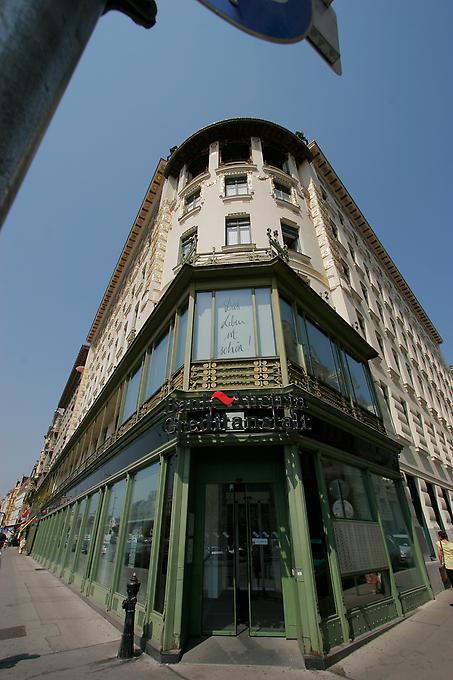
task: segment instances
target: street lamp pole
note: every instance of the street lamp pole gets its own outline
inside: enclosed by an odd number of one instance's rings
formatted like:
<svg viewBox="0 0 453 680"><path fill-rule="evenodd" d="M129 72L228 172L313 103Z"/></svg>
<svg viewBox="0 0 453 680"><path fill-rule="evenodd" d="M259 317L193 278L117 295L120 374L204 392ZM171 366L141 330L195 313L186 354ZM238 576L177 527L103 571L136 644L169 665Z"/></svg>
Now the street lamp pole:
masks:
<svg viewBox="0 0 453 680"><path fill-rule="evenodd" d="M0 62L1 66L0 89L0 228L5 218L42 138L100 16L111 8L121 11L141 25L147 27L154 25L157 8L154 0L38 0L8 0L0 3Z"/></svg>

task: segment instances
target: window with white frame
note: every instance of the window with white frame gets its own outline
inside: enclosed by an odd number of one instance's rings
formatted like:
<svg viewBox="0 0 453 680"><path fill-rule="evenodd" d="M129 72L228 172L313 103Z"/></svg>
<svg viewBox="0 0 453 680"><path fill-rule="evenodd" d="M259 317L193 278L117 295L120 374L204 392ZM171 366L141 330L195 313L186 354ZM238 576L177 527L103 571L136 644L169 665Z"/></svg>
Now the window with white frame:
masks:
<svg viewBox="0 0 453 680"><path fill-rule="evenodd" d="M276 198L284 201L291 202L291 188L287 185L281 183L274 180L274 194Z"/></svg>
<svg viewBox="0 0 453 680"><path fill-rule="evenodd" d="M201 191L198 187L198 189L187 196L186 196L184 204L184 212L187 213L199 207L201 203L200 200Z"/></svg>
<svg viewBox="0 0 453 680"><path fill-rule="evenodd" d="M251 243L250 218L247 214L243 216L233 217L226 218L226 237L225 241L227 246L240 245Z"/></svg>
<svg viewBox="0 0 453 680"><path fill-rule="evenodd" d="M284 222L281 222L282 237L284 245L286 245L288 249L297 252L301 252L299 237L299 229L296 227L288 224Z"/></svg>
<svg viewBox="0 0 453 680"><path fill-rule="evenodd" d="M193 229L187 233L182 236L180 240L180 254L179 261L183 262L191 252L196 252L197 230Z"/></svg>
<svg viewBox="0 0 453 680"><path fill-rule="evenodd" d="M229 176L225 177L225 196L227 197L248 195L248 184L246 175L240 175L236 176Z"/></svg>
<svg viewBox="0 0 453 680"><path fill-rule="evenodd" d="M276 352L270 288L248 288L201 292L197 292L194 319L193 360L240 358L259 356L275 356Z"/></svg>

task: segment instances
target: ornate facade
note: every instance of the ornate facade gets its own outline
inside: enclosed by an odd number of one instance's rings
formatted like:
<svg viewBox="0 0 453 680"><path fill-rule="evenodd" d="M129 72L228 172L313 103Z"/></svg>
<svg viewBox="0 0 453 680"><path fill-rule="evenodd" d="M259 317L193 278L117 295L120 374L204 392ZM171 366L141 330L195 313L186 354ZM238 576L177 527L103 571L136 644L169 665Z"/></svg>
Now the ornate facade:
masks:
<svg viewBox="0 0 453 680"><path fill-rule="evenodd" d="M338 647L399 617L433 596L441 587L432 541L437 528L453 529L450 375L439 353L440 336L315 142L311 143L275 124L254 119L233 119L202 128L159 163L88 334L89 350L73 414L79 414L36 492L34 502L42 514L32 555L119 617L127 579L134 570L141 580L136 631L149 651L166 660L179 660L190 640L219 635L297 639L307 662L322 666Z"/></svg>

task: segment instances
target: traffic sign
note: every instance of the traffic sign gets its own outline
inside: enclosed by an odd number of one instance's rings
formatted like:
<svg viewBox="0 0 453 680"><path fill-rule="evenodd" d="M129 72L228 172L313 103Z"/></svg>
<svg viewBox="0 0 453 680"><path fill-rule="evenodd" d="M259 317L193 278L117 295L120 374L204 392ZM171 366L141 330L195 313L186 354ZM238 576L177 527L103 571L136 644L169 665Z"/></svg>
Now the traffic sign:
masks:
<svg viewBox="0 0 453 680"><path fill-rule="evenodd" d="M261 38L276 42L288 43L302 40L311 24L312 18L312 0L199 0L206 6L221 17L244 31Z"/></svg>
<svg viewBox="0 0 453 680"><path fill-rule="evenodd" d="M336 15L330 6L333 0L198 0L203 4L225 20L248 33L260 38L274 42L283 43L293 43L306 38L312 46L327 62L337 74L341 75L341 68L339 44Z"/></svg>

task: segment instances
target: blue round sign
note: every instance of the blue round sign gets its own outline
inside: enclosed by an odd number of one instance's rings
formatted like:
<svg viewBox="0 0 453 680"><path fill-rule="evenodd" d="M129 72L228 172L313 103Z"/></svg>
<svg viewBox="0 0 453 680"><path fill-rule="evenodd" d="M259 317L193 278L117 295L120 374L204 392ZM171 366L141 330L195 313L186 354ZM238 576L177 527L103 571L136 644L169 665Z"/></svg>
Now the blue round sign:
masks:
<svg viewBox="0 0 453 680"><path fill-rule="evenodd" d="M198 0L221 17L239 28L258 37L275 42L296 42L302 40L310 27L312 19L312 0Z"/></svg>

